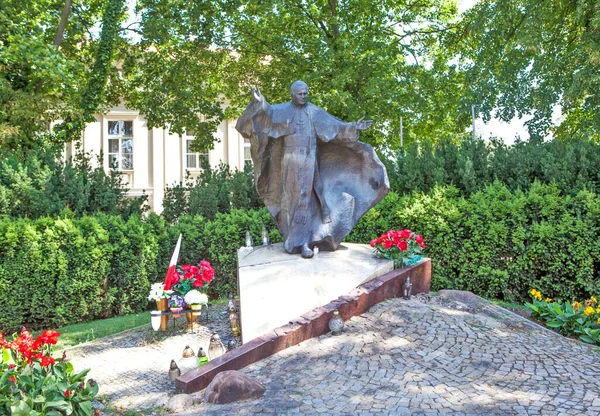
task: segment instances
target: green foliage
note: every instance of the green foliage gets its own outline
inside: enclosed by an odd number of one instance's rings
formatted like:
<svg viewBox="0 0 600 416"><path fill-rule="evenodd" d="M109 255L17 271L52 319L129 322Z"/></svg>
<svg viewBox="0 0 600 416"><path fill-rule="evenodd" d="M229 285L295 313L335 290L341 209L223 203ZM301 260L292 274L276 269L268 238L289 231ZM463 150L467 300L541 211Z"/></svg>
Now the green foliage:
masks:
<svg viewBox="0 0 600 416"><path fill-rule="evenodd" d="M0 299L10 309L0 317L0 327L5 331L15 330L25 323L37 329L44 326L59 326L133 311L138 312L145 309L149 287L147 270L155 268L157 243L153 235L148 232L142 224L139 216L132 216L126 221L120 217L101 215L76 219L65 217L55 219L41 218L36 220L0 218L0 286L4 289L0 295Z"/></svg>
<svg viewBox="0 0 600 416"><path fill-rule="evenodd" d="M554 137L567 137L578 136L597 139L599 135L600 117L600 77L598 56L600 48L598 21L600 14L597 2L591 0L569 1L535 1L516 0L512 1L480 1L466 13L458 31L448 38L447 46L459 54L462 62L459 66L465 73L465 77L470 87L467 91L469 101L478 104L477 108L487 119L492 114L508 122L515 116L532 115L527 124L532 137L544 137L549 130L554 130ZM557 129L553 128L553 113L556 105L560 106L565 117Z"/></svg>
<svg viewBox="0 0 600 416"><path fill-rule="evenodd" d="M376 120L375 125L363 134L363 139L373 144L389 140L398 143L398 117L403 114L405 122L404 136L407 142L420 137L434 137L442 133L460 134L469 122L469 109L460 107L464 76L449 64L450 57L439 41L446 31L451 30L457 11L454 2L438 0L416 3L404 0L387 1L384 7L374 0L355 0L348 2L321 2L313 0L301 3L285 0L259 1L251 0L190 2L183 3L172 0L144 0L139 2L141 42L129 49L125 64L126 82L130 83L128 102L145 113L150 125L167 124L179 134L186 127L195 129L199 149L211 147L214 139L206 133L224 117L235 117L249 101L249 85L258 85L267 99L274 103L289 100L289 86L300 78L308 83L314 103L347 122L365 116ZM227 98L228 109L220 114L213 104ZM197 116L198 112L207 116L201 121Z"/></svg>
<svg viewBox="0 0 600 416"><path fill-rule="evenodd" d="M546 326L568 336L576 336L585 342L593 344L600 345L600 307L595 297L592 297L583 303L575 301L571 303L558 300L554 301L549 298L542 300L542 293L533 288L530 293L532 297L532 303L526 303L525 306L532 311L533 317L544 321Z"/></svg>
<svg viewBox="0 0 600 416"><path fill-rule="evenodd" d="M165 191L162 216L170 223L175 223L183 214L194 215L200 215L209 220L214 220L218 212L227 213L231 208L246 209L253 209L262 207L262 203L259 198L255 188L252 170L251 166L246 166L244 171L230 171L227 165L221 164L215 169L204 169L195 180L188 178L186 186L180 184L173 187L168 187Z"/></svg>
<svg viewBox="0 0 600 416"><path fill-rule="evenodd" d="M528 190L535 181L548 184L555 183L563 193L573 195L584 189L600 193L600 144L590 140L574 138L570 140L555 140L546 142L535 140L520 142L507 146L502 141L492 140L489 144L481 140L474 141L467 139L457 142L442 140L434 145L428 142L410 144L407 149L384 158L390 179L392 189L402 194L420 191L427 192L437 185L452 185L459 189L463 195L469 195L484 188L495 181L500 181L513 191L519 189Z"/></svg>
<svg viewBox="0 0 600 416"><path fill-rule="evenodd" d="M125 194L127 190L123 187L120 177L112 173L107 174L100 163L101 155L94 168L88 155L80 154L73 160L64 161L56 151L31 151L26 159L9 154L0 162L0 215L35 218L49 215L55 216L67 209L77 216L99 212L124 215L125 219L132 214L142 212L146 197L136 198L126 198Z"/></svg>
<svg viewBox="0 0 600 416"><path fill-rule="evenodd" d="M86 379L89 369L76 373L72 364L64 359L55 361L52 357L52 344L56 344L58 332L46 331L35 340L27 331L23 330L20 335L15 334L12 340L5 340L0 333L0 345L7 343L2 350L0 364L0 413L15 416L37 416L66 414L80 416L92 416L92 402L98 394L98 384L92 379ZM20 345L12 345L16 340ZM56 335L51 337L47 333Z"/></svg>

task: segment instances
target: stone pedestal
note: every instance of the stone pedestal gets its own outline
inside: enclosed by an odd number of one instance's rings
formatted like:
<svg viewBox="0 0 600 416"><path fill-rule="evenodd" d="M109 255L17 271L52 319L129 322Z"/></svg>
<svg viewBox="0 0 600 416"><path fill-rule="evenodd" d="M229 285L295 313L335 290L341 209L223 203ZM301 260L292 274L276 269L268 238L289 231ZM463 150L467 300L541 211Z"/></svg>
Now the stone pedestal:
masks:
<svg viewBox="0 0 600 416"><path fill-rule="evenodd" d="M334 252L320 252L311 259L305 259L298 255L287 254L280 243L268 246L255 247L252 251L242 250L238 253L238 278L243 344L257 337L273 333L274 329L283 325L315 308L329 303L367 281L385 274L393 270L393 262L376 258L372 248L367 245L344 243Z"/></svg>

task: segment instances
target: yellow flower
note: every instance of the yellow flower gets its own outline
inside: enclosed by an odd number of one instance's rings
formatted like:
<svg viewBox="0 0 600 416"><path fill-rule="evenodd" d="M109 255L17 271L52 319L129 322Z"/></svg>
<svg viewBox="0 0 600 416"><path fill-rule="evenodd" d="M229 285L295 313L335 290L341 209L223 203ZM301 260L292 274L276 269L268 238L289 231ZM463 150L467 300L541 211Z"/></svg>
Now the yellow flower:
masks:
<svg viewBox="0 0 600 416"><path fill-rule="evenodd" d="M590 315L594 313L594 309L591 307L589 306L585 308L584 313L585 315L589 317Z"/></svg>
<svg viewBox="0 0 600 416"><path fill-rule="evenodd" d="M545 302L548 303L552 302L553 299L549 298L547 298L546 297Z"/></svg>
<svg viewBox="0 0 600 416"><path fill-rule="evenodd" d="M600 326L600 318L598 318L597 322Z"/></svg>
<svg viewBox="0 0 600 416"><path fill-rule="evenodd" d="M596 312L599 316L600 314L600 305L598 308L597 306Z"/></svg>
<svg viewBox="0 0 600 416"><path fill-rule="evenodd" d="M596 298L593 296L589 299L594 303L594 304L598 302Z"/></svg>
<svg viewBox="0 0 600 416"><path fill-rule="evenodd" d="M582 304L581 302L576 301L572 303L572 306L575 311L576 311L581 308Z"/></svg>
<svg viewBox="0 0 600 416"><path fill-rule="evenodd" d="M533 297L539 301L543 300L542 299L542 293L539 291L535 289L532 289L530 292L530 293L532 296Z"/></svg>

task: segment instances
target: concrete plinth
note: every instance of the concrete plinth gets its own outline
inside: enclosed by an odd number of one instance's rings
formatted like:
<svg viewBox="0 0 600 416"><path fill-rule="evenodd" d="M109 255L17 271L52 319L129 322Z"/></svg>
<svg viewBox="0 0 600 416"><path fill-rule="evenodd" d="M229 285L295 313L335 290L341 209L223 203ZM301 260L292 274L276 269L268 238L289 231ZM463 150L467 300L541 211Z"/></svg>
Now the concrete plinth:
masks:
<svg viewBox="0 0 600 416"><path fill-rule="evenodd" d="M238 278L240 301L242 333L242 342L246 343L255 338L272 333L274 329L283 325L315 308L326 304L349 292L363 283L394 270L392 261L376 258L371 247L367 245L345 243L334 252L320 252L311 259L305 259L300 256L286 253L281 244L259 247L251 251L239 251L238 256Z"/></svg>

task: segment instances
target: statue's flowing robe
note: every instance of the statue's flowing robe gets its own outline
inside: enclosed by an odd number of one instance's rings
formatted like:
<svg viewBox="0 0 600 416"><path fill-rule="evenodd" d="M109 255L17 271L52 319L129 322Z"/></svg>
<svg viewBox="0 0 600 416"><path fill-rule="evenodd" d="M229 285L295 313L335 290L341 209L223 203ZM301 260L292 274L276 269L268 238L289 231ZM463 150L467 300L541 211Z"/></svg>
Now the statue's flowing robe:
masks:
<svg viewBox="0 0 600 416"><path fill-rule="evenodd" d="M237 122L236 127L243 137L250 140L256 188L284 238L284 248L290 253L298 253L305 242L311 247L318 244L320 250L335 250L364 213L381 200L389 191L389 183L385 169L370 145L358 141L358 131L354 123L345 123L315 105L298 106L291 102L271 106L265 100L262 104L252 101Z"/></svg>

